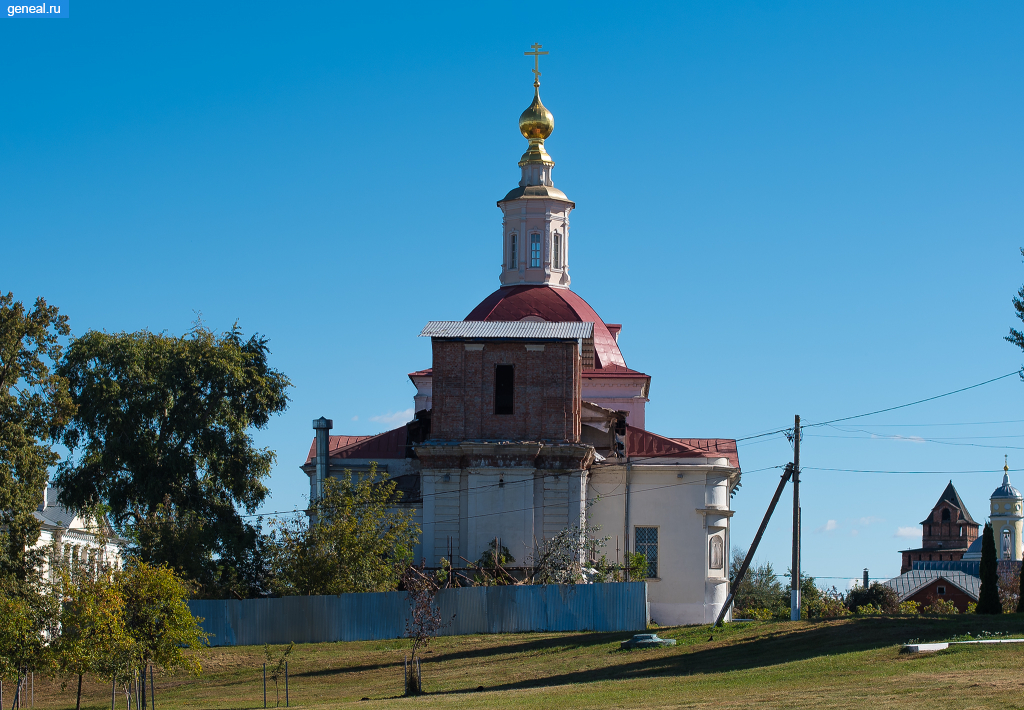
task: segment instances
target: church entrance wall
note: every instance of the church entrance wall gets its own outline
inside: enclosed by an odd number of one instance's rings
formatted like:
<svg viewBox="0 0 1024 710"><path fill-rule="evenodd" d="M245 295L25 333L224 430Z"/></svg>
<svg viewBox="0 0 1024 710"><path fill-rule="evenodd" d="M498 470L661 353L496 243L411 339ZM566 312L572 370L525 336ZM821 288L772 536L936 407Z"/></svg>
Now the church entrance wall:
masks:
<svg viewBox="0 0 1024 710"><path fill-rule="evenodd" d="M728 595L729 520L732 514L728 508L730 479L739 472L726 467L699 465L631 465L601 463L591 467L588 495L593 502L589 510L590 522L602 527L598 535L611 537L606 553L611 560L615 558L616 537L627 540L629 551L637 551L637 529L657 528L657 578L647 579L652 621L665 625L709 623L715 619ZM629 495L625 496L627 473L629 477ZM647 541L654 537L645 531L643 537ZM627 498L629 526L626 530Z"/></svg>

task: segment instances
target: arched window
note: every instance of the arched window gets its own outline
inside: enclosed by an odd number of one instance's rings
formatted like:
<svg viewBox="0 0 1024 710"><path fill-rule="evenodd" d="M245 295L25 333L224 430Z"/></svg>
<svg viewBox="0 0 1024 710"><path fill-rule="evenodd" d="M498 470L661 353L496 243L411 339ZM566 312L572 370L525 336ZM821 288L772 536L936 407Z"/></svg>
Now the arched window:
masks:
<svg viewBox="0 0 1024 710"><path fill-rule="evenodd" d="M509 244L509 253L507 263L510 270L518 268L518 234L511 234Z"/></svg>
<svg viewBox="0 0 1024 710"><path fill-rule="evenodd" d="M562 244L562 235L556 231L553 238L553 249L552 266L556 269L563 269Z"/></svg>
<svg viewBox="0 0 1024 710"><path fill-rule="evenodd" d="M530 268L539 268L541 265L541 235L538 233L534 233L530 235L531 246L530 259Z"/></svg>
<svg viewBox="0 0 1024 710"><path fill-rule="evenodd" d="M942 522L949 522L950 520L950 513L949 509L943 509L941 517Z"/></svg>

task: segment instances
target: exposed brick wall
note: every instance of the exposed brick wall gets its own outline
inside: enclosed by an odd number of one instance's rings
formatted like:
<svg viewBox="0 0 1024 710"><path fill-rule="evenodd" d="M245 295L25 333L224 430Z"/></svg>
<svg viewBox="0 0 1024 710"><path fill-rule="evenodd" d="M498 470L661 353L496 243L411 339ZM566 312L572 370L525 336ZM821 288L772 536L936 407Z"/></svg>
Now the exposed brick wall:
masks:
<svg viewBox="0 0 1024 710"><path fill-rule="evenodd" d="M959 511L944 502L940 502L922 525L923 529L923 548L948 547L952 548L967 547L978 537L979 528L977 524L958 519ZM950 521L942 521L943 510L948 510L950 515Z"/></svg>
<svg viewBox="0 0 1024 710"><path fill-rule="evenodd" d="M949 600L953 602L959 612L966 612L969 603L977 601L944 579L937 579L914 594L907 600L921 603L923 607L930 605L937 599ZM944 587L945 594L938 594L939 586Z"/></svg>
<svg viewBox="0 0 1024 710"><path fill-rule="evenodd" d="M476 440L579 441L581 428L581 361L576 342L544 342L542 350L537 347L542 344L517 341L495 341L476 344L434 339L433 344L433 391L432 438L453 441ZM495 366L501 364L515 366L514 413L510 415L494 415Z"/></svg>
<svg viewBox="0 0 1024 710"><path fill-rule="evenodd" d="M959 561L967 549L979 536L979 525L962 519L961 512L944 500L940 500L922 524L922 547L902 552L901 574L911 570L913 561ZM948 511L950 520L942 521L943 511Z"/></svg>

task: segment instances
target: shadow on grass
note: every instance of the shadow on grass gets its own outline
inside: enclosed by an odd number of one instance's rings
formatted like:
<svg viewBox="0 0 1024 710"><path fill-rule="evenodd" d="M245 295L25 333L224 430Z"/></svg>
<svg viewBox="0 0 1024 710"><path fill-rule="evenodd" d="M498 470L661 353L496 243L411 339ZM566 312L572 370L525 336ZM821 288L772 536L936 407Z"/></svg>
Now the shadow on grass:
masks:
<svg viewBox="0 0 1024 710"><path fill-rule="evenodd" d="M671 648L614 652L619 662L600 668L573 672L486 687L490 691L544 687L609 680L724 673L798 662L822 656L873 650L902 644L912 639L933 640L969 632L975 634L980 631L1024 633L1024 614L982 617L977 615L938 618L916 617L864 617L828 622L766 624L755 628L751 637L731 642L715 641ZM476 692L477 688L466 688L437 694L467 693ZM624 635L602 634L602 643ZM665 628L667 638L675 635Z"/></svg>
<svg viewBox="0 0 1024 710"><path fill-rule="evenodd" d="M436 662L486 658L496 656L514 654L535 653L539 651L560 651L604 645L628 639L633 634L624 632L606 633L590 632L569 634L554 637L510 644L448 652L429 654L422 656L422 664L427 664ZM313 677L330 676L344 673L376 670L400 667L404 664L400 656L397 660L374 664L363 664L295 673L292 677ZM499 634L490 638L500 638Z"/></svg>

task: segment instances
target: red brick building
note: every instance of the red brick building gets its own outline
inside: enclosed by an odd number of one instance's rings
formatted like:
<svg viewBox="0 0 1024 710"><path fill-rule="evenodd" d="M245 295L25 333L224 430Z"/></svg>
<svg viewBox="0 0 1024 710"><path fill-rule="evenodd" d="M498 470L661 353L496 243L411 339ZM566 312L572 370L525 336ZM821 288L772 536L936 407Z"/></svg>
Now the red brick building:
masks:
<svg viewBox="0 0 1024 710"><path fill-rule="evenodd" d="M977 539L979 532L979 525L971 516L953 485L951 480L929 515L922 523L922 547L900 551L902 555L901 575L911 570L915 561L958 561L964 556L972 542Z"/></svg>
<svg viewBox="0 0 1024 710"><path fill-rule="evenodd" d="M980 580L975 576L952 570L911 570L885 583L896 590L901 602L906 601L918 602L924 607L930 606L937 600L951 601L960 613L966 612L968 604L977 602L980 589Z"/></svg>

